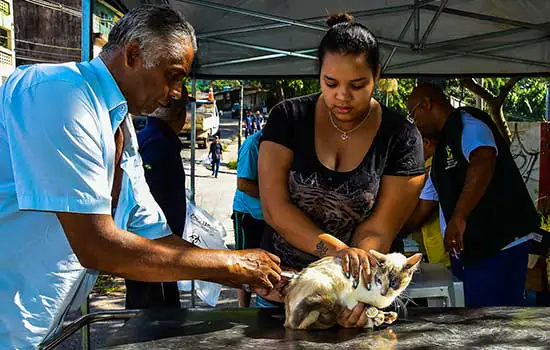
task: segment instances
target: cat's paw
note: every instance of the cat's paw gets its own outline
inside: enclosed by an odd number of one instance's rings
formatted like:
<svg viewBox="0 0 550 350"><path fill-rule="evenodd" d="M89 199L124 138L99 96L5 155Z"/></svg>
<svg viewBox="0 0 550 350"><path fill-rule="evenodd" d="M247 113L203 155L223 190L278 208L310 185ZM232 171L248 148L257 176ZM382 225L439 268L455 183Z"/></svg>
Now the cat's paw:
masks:
<svg viewBox="0 0 550 350"><path fill-rule="evenodd" d="M381 311L378 309L372 306L369 306L365 311L366 316L370 319L372 319L376 317Z"/></svg>
<svg viewBox="0 0 550 350"><path fill-rule="evenodd" d="M391 324L397 320L397 316L398 316L396 312L391 311L389 312L385 312L384 315L384 323L389 324Z"/></svg>
<svg viewBox="0 0 550 350"><path fill-rule="evenodd" d="M385 317L385 313L379 310L379 312L373 319L374 325L377 327L382 325L383 323L384 325Z"/></svg>

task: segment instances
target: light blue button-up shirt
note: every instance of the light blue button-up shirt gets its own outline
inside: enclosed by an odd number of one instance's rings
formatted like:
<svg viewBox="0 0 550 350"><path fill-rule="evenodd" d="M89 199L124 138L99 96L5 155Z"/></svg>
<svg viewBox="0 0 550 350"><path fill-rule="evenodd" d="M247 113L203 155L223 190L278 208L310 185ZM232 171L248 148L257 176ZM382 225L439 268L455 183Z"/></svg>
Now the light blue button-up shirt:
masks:
<svg viewBox="0 0 550 350"><path fill-rule="evenodd" d="M111 74L99 57L90 62L25 66L18 68L3 85L0 94L0 348L34 348L47 337L53 334L69 308L80 303L95 281L94 274L83 269L71 248L55 212L67 212L111 215L111 208L116 207L115 222L121 228L151 239L159 238L170 234L164 215L152 197L146 184L134 129L127 115L127 103ZM111 189L113 184L115 150L114 133L119 124L125 137L121 166L123 170L122 186L118 204L112 207Z"/></svg>

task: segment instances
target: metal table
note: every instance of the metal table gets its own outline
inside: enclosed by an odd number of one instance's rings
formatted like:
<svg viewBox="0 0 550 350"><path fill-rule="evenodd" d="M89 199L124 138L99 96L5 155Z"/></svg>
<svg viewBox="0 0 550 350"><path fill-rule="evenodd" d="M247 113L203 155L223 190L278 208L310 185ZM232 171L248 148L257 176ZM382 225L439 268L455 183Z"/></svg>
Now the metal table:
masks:
<svg viewBox="0 0 550 350"><path fill-rule="evenodd" d="M142 311L132 318L116 333L108 339L105 349L127 350L142 349L248 349L347 349L382 349L469 348L481 347L498 349L515 348L548 349L550 342L550 308L488 308L482 309L428 308L409 308L408 319L400 319L394 324L384 329L372 330L345 329L336 327L330 330L309 332L288 330L283 327L283 315L280 311L265 309L155 310Z"/></svg>
<svg viewBox="0 0 550 350"><path fill-rule="evenodd" d="M411 283L406 290L406 294L413 299L422 298L426 298L428 307L465 307L465 302L463 282L454 277L450 271L442 264L428 264L422 263L418 272L414 275Z"/></svg>

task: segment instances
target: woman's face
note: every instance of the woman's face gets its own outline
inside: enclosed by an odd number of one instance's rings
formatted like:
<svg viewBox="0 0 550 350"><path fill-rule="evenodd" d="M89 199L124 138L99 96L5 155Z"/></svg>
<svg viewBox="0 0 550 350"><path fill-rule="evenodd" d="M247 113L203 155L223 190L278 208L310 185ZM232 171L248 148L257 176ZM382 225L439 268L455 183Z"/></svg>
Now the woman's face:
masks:
<svg viewBox="0 0 550 350"><path fill-rule="evenodd" d="M362 117L369 107L375 84L378 78L380 66L375 74L368 63L364 54L356 55L327 52L325 55L320 76L320 85L324 100L328 108L339 121L346 122L352 121Z"/></svg>

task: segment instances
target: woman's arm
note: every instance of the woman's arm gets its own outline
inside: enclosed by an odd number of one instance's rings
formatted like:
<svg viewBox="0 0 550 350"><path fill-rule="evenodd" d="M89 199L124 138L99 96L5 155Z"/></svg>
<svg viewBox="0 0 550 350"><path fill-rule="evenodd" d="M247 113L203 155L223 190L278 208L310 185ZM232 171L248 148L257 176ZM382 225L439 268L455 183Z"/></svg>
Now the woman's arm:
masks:
<svg viewBox="0 0 550 350"><path fill-rule="evenodd" d="M319 228L298 208L290 201L288 187L288 178L290 169L294 156L293 151L286 147L270 141L265 141L261 143L259 159L259 183L261 200L265 221L272 227L287 241L293 246L307 253L320 257L330 255L335 256L340 249L347 248L346 244Z"/></svg>
<svg viewBox="0 0 550 350"><path fill-rule="evenodd" d="M352 244L357 247L367 251L374 249L383 253L388 252L395 237L412 213L417 204L420 193L424 183L424 175L412 176L391 176L385 175L382 179L380 191L378 195L377 201L372 213L367 220L358 226L352 238Z"/></svg>

